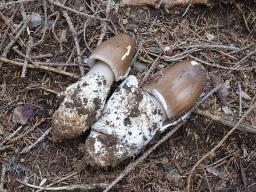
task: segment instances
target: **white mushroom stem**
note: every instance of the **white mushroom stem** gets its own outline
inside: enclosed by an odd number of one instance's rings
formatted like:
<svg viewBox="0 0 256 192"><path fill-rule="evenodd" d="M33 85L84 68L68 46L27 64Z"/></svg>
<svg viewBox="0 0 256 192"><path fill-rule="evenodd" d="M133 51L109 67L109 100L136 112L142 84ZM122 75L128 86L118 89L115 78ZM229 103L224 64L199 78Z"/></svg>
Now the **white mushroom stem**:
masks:
<svg viewBox="0 0 256 192"><path fill-rule="evenodd" d="M105 77L106 81L106 84L109 86L111 86L114 80L114 74L110 67L104 62L103 62L99 60L97 61L96 61L95 65L92 67L88 73L88 74L92 74L92 73L100 75Z"/></svg>

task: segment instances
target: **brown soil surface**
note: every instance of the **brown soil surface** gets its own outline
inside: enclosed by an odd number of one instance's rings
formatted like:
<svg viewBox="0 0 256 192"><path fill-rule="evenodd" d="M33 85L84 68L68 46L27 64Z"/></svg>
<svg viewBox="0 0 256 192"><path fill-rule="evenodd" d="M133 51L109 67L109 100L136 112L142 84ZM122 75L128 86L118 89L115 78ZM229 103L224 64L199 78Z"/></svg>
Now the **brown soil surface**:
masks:
<svg viewBox="0 0 256 192"><path fill-rule="evenodd" d="M214 74L220 77L228 88L227 104L233 112L232 118L238 120L249 108L253 101L242 99L242 113L239 115L239 104L238 83L240 82L242 90L253 98L256 94L256 0L233 1L231 0L209 1L209 6L190 7L183 17L186 7L179 7L168 10L145 7L112 7L109 17L113 23L107 22L105 40L117 33L127 33L136 36L139 51L132 69L131 73L142 79L156 59L159 57L151 75L178 61L195 58L202 60L209 76ZM111 183L129 163L141 155L128 160L117 166L104 169L93 167L83 167L79 163L83 156L83 146L87 133L78 138L57 143L53 142L50 135L27 153L19 154L23 148L32 144L49 128L53 112L57 109L59 102L54 92L60 92L77 79L40 69L27 69L26 78L21 78L22 67L13 65L9 62L0 67L0 165L8 165L4 180L4 188L8 191L36 191L35 189L25 186L16 180L20 179L37 186L45 179L44 187L53 183L53 187L80 184ZM193 114L188 122L167 141L163 144L133 171L114 187L113 191L181 191L186 189L188 175L194 164L206 153L216 146L231 128L215 122L204 117ZM203 161L192 175L191 191L256 191L256 134L236 130L220 148ZM79 66L61 66L60 63L79 63L72 34L60 8L47 1L47 15L49 24L56 20L55 28L48 27L42 42L31 49L32 61L58 63L60 64L54 68L80 75ZM78 34L78 38L83 58L87 58L96 46L102 31L103 22L92 19L67 11ZM22 17L19 4L4 7L0 6L1 14L9 18L14 14L13 21L9 27L0 16L0 55L15 36L11 31L22 22ZM25 136L14 142L5 140L21 126L12 122L12 113L16 106L26 104L33 106L36 112L35 117L22 127L14 137L23 134L38 122L45 118L46 120ZM78 0L66 2L66 6L99 17L106 17L106 1L91 1ZM223 115L220 103L214 94L200 106L201 110L209 111L216 115ZM24 3L27 15L33 12L39 13L44 21L44 11L42 1ZM28 40L28 34L26 29L15 44L22 53L26 54L26 44ZM35 28L29 27L34 43L39 41L43 35L43 24ZM24 58L11 49L6 56L9 60L24 62ZM256 110L244 119L247 124L256 127ZM50 53L52 57L37 59L32 57ZM209 92L212 88L210 77L205 92ZM149 148L160 139L159 135L148 147ZM162 51L167 46L171 47L169 51ZM218 47L214 45L224 45L229 47ZM98 188L91 191L103 191Z"/></svg>

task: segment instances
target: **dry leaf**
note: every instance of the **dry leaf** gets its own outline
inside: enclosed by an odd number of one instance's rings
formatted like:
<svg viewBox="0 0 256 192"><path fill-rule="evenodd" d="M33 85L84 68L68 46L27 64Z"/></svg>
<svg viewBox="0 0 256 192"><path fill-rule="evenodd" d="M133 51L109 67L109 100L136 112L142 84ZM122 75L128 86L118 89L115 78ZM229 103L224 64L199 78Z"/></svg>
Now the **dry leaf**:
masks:
<svg viewBox="0 0 256 192"><path fill-rule="evenodd" d="M35 112L33 107L28 105L23 105L25 106L19 106L14 109L13 116L13 122L18 123L23 125L27 123L28 120L33 118L35 116Z"/></svg>

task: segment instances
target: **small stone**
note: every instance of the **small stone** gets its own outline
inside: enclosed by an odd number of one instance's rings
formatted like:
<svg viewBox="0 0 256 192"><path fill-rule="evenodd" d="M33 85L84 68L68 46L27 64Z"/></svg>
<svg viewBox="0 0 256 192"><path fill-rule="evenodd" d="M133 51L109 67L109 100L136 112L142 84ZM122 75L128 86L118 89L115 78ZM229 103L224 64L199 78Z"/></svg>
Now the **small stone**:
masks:
<svg viewBox="0 0 256 192"><path fill-rule="evenodd" d="M134 67L137 71L142 72L144 71L146 67L143 63L139 62L134 62Z"/></svg>
<svg viewBox="0 0 256 192"><path fill-rule="evenodd" d="M211 41L216 38L215 37L214 35L207 32L206 31L206 36L209 41Z"/></svg>
<svg viewBox="0 0 256 192"><path fill-rule="evenodd" d="M124 25L128 23L128 19L123 19L122 23L124 24Z"/></svg>
<svg viewBox="0 0 256 192"><path fill-rule="evenodd" d="M166 65L160 64L157 66L161 69L163 69L165 66Z"/></svg>
<svg viewBox="0 0 256 192"><path fill-rule="evenodd" d="M233 113L231 109L227 106L223 106L222 109L223 112L227 115L232 115Z"/></svg>
<svg viewBox="0 0 256 192"><path fill-rule="evenodd" d="M246 100L249 101L253 99L246 93L247 92L241 91L241 92L241 97Z"/></svg>

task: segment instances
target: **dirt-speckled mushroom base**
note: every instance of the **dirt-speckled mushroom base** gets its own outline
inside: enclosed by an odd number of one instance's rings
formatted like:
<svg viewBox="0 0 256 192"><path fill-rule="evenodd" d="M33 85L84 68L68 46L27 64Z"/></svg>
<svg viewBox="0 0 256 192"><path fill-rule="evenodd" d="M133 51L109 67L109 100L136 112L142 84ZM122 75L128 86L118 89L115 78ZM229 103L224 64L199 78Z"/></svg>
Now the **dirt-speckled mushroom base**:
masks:
<svg viewBox="0 0 256 192"><path fill-rule="evenodd" d="M96 123L92 125L92 130L86 142L86 147L87 151L94 161L90 164L97 164L101 166L115 165L122 160L132 156L140 151L142 147L146 145L151 140L162 125L163 121L163 115L160 108L156 105L148 94L138 87L138 82L135 76L129 76L117 89L110 98L106 104L101 118Z"/></svg>
<svg viewBox="0 0 256 192"><path fill-rule="evenodd" d="M52 127L53 131L52 135L54 140L61 140L67 138L72 138L78 136L83 132L87 130L100 116L104 107L105 102L110 88L106 83L106 79L102 76L94 73L87 75L83 77L77 82L68 87L65 92L60 95L65 95L64 99L57 110L54 114L52 120Z"/></svg>

